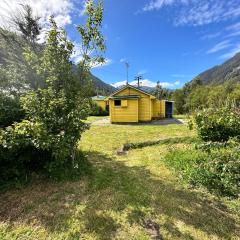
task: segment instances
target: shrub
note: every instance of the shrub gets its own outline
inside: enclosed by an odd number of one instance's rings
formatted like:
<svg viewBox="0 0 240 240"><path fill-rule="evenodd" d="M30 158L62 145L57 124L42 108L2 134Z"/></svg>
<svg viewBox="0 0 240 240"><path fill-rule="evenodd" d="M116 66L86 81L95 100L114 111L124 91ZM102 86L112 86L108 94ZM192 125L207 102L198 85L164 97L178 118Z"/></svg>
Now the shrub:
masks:
<svg viewBox="0 0 240 240"><path fill-rule="evenodd" d="M90 114L92 116L107 116L109 115L109 111L105 110L101 107L96 104L97 103L91 102L91 104L90 109L91 107Z"/></svg>
<svg viewBox="0 0 240 240"><path fill-rule="evenodd" d="M47 130L44 124L31 122L27 120L25 120L20 123L16 123L4 130L0 130L0 166L1 172L0 181L1 189L8 184L16 184L24 182L28 180L33 172L43 174L46 176L59 180L68 177L74 178L79 176L86 170L83 166L87 166L85 157L82 153L76 152L72 162L72 158L69 145L74 144L72 141L77 141L69 136L64 136L64 134L53 135L49 135ZM67 145L66 140L69 140Z"/></svg>
<svg viewBox="0 0 240 240"><path fill-rule="evenodd" d="M231 196L238 196L240 193L239 191L240 187L240 147L228 147L230 146L221 147L212 147L210 153L209 151L205 152L200 149L178 150L172 151L168 153L165 159L167 165L171 167L176 170L180 174L181 178L190 184L197 186L204 186L211 191L221 194Z"/></svg>
<svg viewBox="0 0 240 240"><path fill-rule="evenodd" d="M30 47L26 48L24 56L29 66L39 77L43 82L43 88L38 88L34 90L26 92L21 92L21 107L25 113L25 119L0 130L0 174L2 178L1 182L12 180L20 181L22 178L30 176L31 172L36 171L57 179L61 179L66 175L70 174L77 176L81 169L83 155L77 154L77 147L82 133L89 127L84 121L89 113L89 101L88 96L82 83L85 82L87 74L92 66L104 62L104 58L99 54L105 49L104 40L99 29L101 27L103 10L101 2L95 5L93 0L86 1L86 13L88 17L85 25L76 26L81 36L83 51L83 57L78 66L79 74L77 75L73 73L73 64L71 60L74 46L68 39L64 30L58 28L53 18L50 18L51 27L47 35L47 39L40 57Z"/></svg>
<svg viewBox="0 0 240 240"><path fill-rule="evenodd" d="M194 114L193 121L196 126L198 134L201 139L205 141L210 141L221 142L228 141L232 137L236 137L240 139L240 109L236 107L227 105L217 109L212 108L208 109L205 109Z"/></svg>
<svg viewBox="0 0 240 240"><path fill-rule="evenodd" d="M11 96L7 96L6 94L0 93L0 127L5 127L10 125L15 122L19 121L24 118L24 112L20 105L19 98Z"/></svg>

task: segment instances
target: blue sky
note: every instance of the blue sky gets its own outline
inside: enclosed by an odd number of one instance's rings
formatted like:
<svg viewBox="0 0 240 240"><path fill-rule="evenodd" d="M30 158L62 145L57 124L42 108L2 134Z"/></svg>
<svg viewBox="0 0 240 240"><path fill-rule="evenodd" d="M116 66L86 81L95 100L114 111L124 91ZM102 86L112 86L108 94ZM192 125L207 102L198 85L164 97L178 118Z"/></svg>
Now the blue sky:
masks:
<svg viewBox="0 0 240 240"><path fill-rule="evenodd" d="M128 61L130 65L129 72L129 82L132 82L135 76L139 73L143 75L142 85L154 86L158 80L164 87L173 88L180 88L188 81L201 72L209 68L222 63L239 51L240 51L240 0L129 0L104 0L105 7L104 14L103 33L106 38L107 50L105 54L108 62L103 66L95 68L92 71L95 75L107 83L119 85L126 80L126 71L124 65L124 61ZM82 13L84 6L84 1L80 0L41 0L37 1L31 0L8 0L8 7L1 8L0 11L6 15L7 8L11 5L12 9L18 2L27 2L33 5L39 15L39 12L45 20L51 13L55 15L60 25L64 26L67 30L71 39L77 43L78 41L78 35L73 26L83 21L83 17ZM75 60L79 57L76 51Z"/></svg>
<svg viewBox="0 0 240 240"><path fill-rule="evenodd" d="M137 73L143 73L144 79L154 82L159 80L164 86L172 88L179 88L186 82L190 80L199 73L211 67L223 62L240 50L240 0L233 1L219 0L211 1L207 0L189 1L162 1L155 1L141 0L135 1L123 0L119 1L105 0L105 8L104 33L107 39L107 48L106 57L111 60L110 64L101 68L97 68L93 70L94 74L109 83L121 82L126 80L126 75L124 65L120 59L126 59L130 64L129 73L131 82Z"/></svg>

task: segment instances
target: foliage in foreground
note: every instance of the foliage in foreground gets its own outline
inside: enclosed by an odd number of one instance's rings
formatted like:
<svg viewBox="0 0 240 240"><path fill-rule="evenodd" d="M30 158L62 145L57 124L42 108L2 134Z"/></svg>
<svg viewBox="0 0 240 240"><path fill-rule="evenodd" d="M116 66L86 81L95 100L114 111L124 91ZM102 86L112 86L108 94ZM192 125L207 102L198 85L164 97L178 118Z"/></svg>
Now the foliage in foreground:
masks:
<svg viewBox="0 0 240 240"><path fill-rule="evenodd" d="M14 98L5 94L1 94L0 92L0 128L2 127L6 127L14 123L15 122L19 121L24 118L24 114L25 116L23 109L22 109L18 98L16 97Z"/></svg>
<svg viewBox="0 0 240 240"><path fill-rule="evenodd" d="M44 174L57 179L63 178L65 174L76 171L80 168L79 155L76 159L76 154L77 146L82 134L89 126L84 122L89 112L89 99L84 86L80 84L86 81L87 76L90 69L94 64L100 63L104 60L100 53L105 49L103 38L99 29L101 27L103 7L101 3L95 5L92 0L87 1L86 13L88 16L86 25L77 27L82 39L83 54L83 58L78 67L78 75L73 73L73 65L71 61L74 46L68 39L64 30L58 28L53 18L50 19L51 27L47 35L47 40L43 52L40 56L35 53L30 46L25 51L24 56L32 70L44 81L44 87L26 91L20 93L20 109L23 109L25 114L24 120L16 122L0 130L0 161L1 177L0 182L4 182L10 180L19 180L23 178L27 179L32 172L43 172Z"/></svg>
<svg viewBox="0 0 240 240"><path fill-rule="evenodd" d="M240 109L234 105L226 104L225 106L218 108L213 108L205 109L201 111L197 111L193 116L193 121L192 123L196 126L198 134L201 139L205 141L222 142L228 141L229 138L236 137L240 140Z"/></svg>
<svg viewBox="0 0 240 240"><path fill-rule="evenodd" d="M167 154L166 159L167 164L178 172L184 180L193 185L200 186L204 186L210 190L226 195L237 196L240 194L240 144L240 110L236 105L224 104L226 105L218 108L211 108L198 111L194 114L190 123L190 128L195 127L199 137L204 143L196 145L196 149L191 148L186 150L174 150Z"/></svg>
<svg viewBox="0 0 240 240"><path fill-rule="evenodd" d="M171 150L166 156L165 160L168 166L172 168L178 172L183 180L190 184L194 186L204 186L209 190L218 194L237 197L240 193L239 188L240 190L240 145L234 143L232 147L230 143L224 145L218 144L207 143L196 149L178 150L180 149Z"/></svg>

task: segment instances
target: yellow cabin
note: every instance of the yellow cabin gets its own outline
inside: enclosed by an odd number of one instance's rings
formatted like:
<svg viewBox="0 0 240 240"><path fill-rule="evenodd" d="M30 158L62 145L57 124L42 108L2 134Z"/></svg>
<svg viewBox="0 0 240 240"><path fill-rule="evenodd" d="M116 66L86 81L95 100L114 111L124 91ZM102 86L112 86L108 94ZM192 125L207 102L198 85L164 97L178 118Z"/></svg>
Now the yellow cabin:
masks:
<svg viewBox="0 0 240 240"><path fill-rule="evenodd" d="M154 119L166 118L167 117L172 117L173 113L173 102L165 100L159 100L154 96L138 88L134 87L130 85L126 85L126 86L112 94L108 99L109 101L110 121L113 123L136 122L145 122L150 121Z"/></svg>
<svg viewBox="0 0 240 240"><path fill-rule="evenodd" d="M103 96L94 96L96 97L92 97L92 101L104 110L108 111L109 107L109 103L107 97Z"/></svg>

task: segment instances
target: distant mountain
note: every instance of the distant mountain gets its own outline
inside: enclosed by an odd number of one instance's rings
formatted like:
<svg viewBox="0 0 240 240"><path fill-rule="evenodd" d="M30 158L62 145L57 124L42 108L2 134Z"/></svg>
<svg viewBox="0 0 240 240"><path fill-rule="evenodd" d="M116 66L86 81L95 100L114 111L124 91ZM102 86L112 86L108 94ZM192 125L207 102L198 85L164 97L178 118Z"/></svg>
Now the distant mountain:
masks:
<svg viewBox="0 0 240 240"><path fill-rule="evenodd" d="M16 63L20 65L24 62L23 59L23 50L27 45L26 41L20 36L14 33L4 30L0 28L0 65L3 64L1 65ZM92 74L90 72L90 80L92 81L94 90L94 94L108 95L116 90L114 87L104 82ZM75 64L73 67L73 71L76 71L76 67ZM43 48L43 46L39 45L39 48Z"/></svg>
<svg viewBox="0 0 240 240"><path fill-rule="evenodd" d="M140 86L139 88L144 91L148 93L150 93L157 88L153 87L145 86ZM120 89L126 86L127 85L122 85L118 87L115 89ZM133 84L129 84L131 85L137 88L138 88L138 86Z"/></svg>
<svg viewBox="0 0 240 240"><path fill-rule="evenodd" d="M115 88L111 85L106 83L97 77L90 73L90 76L96 93L102 95L108 95L114 92L115 90L116 92L116 88Z"/></svg>
<svg viewBox="0 0 240 240"><path fill-rule="evenodd" d="M148 93L150 93L156 89L155 87L141 86L140 85L140 89ZM135 87L137 87L136 85Z"/></svg>
<svg viewBox="0 0 240 240"><path fill-rule="evenodd" d="M202 80L204 84L220 84L230 80L240 81L240 52L233 57L222 64L214 67L198 75L198 77Z"/></svg>

